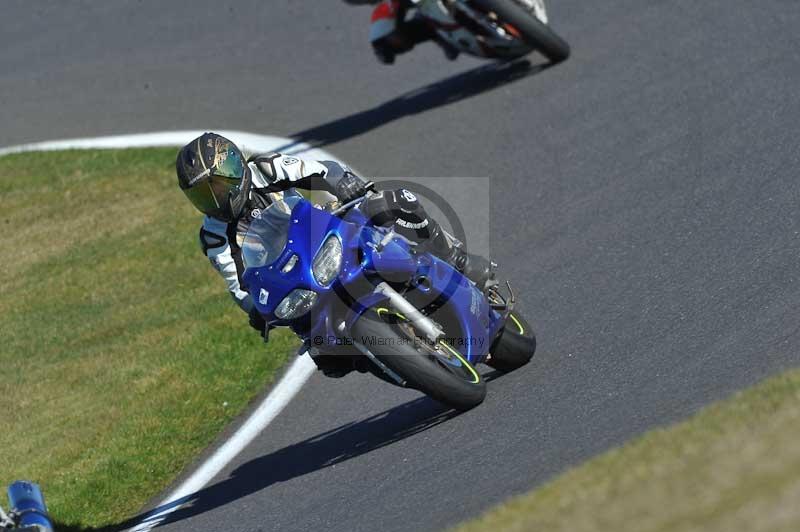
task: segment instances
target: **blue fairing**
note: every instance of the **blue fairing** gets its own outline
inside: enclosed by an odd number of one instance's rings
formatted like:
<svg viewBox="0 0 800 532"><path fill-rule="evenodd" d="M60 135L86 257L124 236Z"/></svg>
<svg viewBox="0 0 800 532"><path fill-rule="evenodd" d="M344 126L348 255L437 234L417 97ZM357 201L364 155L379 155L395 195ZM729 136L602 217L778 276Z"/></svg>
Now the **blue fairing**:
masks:
<svg viewBox="0 0 800 532"><path fill-rule="evenodd" d="M354 209L343 220L317 208L307 201L301 200L292 203L291 215L287 212L285 224L288 235L285 246L275 259L259 266L248 264L243 276L243 282L260 313L273 325L287 325L306 340L322 337L327 345L347 338L354 322L368 309L385 306L384 297L373 292L378 283L385 281L396 287L414 286L406 291L398 288L408 299L445 328L447 341L474 364L485 359L492 341L502 326L502 316L492 309L483 294L469 281L445 262L427 253L413 253L409 243L398 237L391 240L382 248L378 245L387 233L388 229L369 226L361 213ZM326 286L320 285L314 277L312 266L315 258L327 239L333 237L340 240L342 252L341 269L338 277ZM274 313L283 299L296 289L310 290L318 295L311 311L294 320L282 321Z"/></svg>

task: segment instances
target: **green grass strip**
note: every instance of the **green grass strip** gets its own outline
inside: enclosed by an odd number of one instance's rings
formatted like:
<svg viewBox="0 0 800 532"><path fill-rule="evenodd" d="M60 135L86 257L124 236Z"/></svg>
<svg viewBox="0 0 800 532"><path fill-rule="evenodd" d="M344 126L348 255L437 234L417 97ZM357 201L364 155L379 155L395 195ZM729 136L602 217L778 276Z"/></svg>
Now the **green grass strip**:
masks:
<svg viewBox="0 0 800 532"><path fill-rule="evenodd" d="M474 521L456 528L458 532L508 531L587 532L665 532L800 531L800 371L795 370L765 381L729 399L704 409L688 420L671 427L654 430L619 448L612 450L565 473L540 488L500 506Z"/></svg>
<svg viewBox="0 0 800 532"><path fill-rule="evenodd" d="M223 283L201 252L197 238L201 218L178 189L174 173L175 149L133 149L31 153L0 157L0 226L3 236L0 257L5 280L0 284L0 408L3 436L0 451L0 485L22 477L41 483L52 515L60 523L74 528L110 526L134 515L147 500L165 488L271 380L298 344L292 335L278 331L266 347L227 294Z"/></svg>

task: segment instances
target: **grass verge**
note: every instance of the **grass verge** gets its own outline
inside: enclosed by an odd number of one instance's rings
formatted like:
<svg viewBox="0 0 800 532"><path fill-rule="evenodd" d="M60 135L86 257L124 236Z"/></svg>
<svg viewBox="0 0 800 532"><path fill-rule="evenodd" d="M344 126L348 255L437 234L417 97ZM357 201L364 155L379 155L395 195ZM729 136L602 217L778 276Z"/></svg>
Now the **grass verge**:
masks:
<svg viewBox="0 0 800 532"><path fill-rule="evenodd" d="M800 530L800 407L800 371L795 370L767 380L729 399L706 408L688 420L675 426L652 431L626 445L608 452L562 475L540 488L500 506L478 519L457 528L457 532L508 531L595 531L634 532L702 531L707 532Z"/></svg>
<svg viewBox="0 0 800 532"><path fill-rule="evenodd" d="M3 438L0 448L0 485L21 477L41 483L53 518L68 527L85 528L112 525L134 514L148 498L162 490L259 392L296 347L297 341L287 332L273 334L268 348L247 325L246 318L227 295L222 281L202 255L197 239L200 217L178 189L174 176L175 149L134 149L128 150L51 152L0 156L0 225L4 230L4 245L0 247L0 262L5 269L0 291L0 403Z"/></svg>

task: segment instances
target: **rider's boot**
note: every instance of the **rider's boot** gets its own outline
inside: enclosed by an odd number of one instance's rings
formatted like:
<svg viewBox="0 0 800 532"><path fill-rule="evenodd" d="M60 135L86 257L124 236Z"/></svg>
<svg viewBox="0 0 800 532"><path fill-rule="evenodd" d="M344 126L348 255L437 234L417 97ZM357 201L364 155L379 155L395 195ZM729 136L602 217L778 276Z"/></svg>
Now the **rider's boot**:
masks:
<svg viewBox="0 0 800 532"><path fill-rule="evenodd" d="M423 249L430 252L443 259L476 284L479 289L483 291L495 282L494 263L480 255L468 253L464 248L463 243L442 229L438 223L434 223L430 237L427 242L422 245Z"/></svg>
<svg viewBox="0 0 800 532"><path fill-rule="evenodd" d="M436 35L432 37L433 42L437 44L443 51L446 57L449 61L453 61L457 59L461 52L454 46L450 43Z"/></svg>
<svg viewBox="0 0 800 532"><path fill-rule="evenodd" d="M384 40L372 43L374 53L377 59L383 64L390 65L395 62L396 50Z"/></svg>
<svg viewBox="0 0 800 532"><path fill-rule="evenodd" d="M363 373L367 371L363 366L363 357L357 357L333 350L320 349L315 347L307 350L319 370L327 377L332 378L342 378L355 370Z"/></svg>

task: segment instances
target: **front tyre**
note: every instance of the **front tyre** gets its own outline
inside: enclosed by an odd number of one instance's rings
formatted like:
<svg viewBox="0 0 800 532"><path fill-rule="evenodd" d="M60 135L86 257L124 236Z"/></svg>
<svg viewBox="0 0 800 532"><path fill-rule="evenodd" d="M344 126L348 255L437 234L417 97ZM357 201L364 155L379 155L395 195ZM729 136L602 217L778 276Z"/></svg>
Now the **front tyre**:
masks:
<svg viewBox="0 0 800 532"><path fill-rule="evenodd" d="M410 332L410 324L401 320L384 319L370 314L364 316L355 323L351 331L354 341L362 343L383 364L406 380L408 387L415 389L448 406L460 411L465 411L477 406L484 400L486 393L486 384L478 372L458 351L444 343L434 346Z"/></svg>
<svg viewBox="0 0 800 532"><path fill-rule="evenodd" d="M487 363L491 367L503 372L510 372L527 364L533 358L536 348L536 337L530 325L519 313L511 312L503 328L495 339L490 350L491 356Z"/></svg>
<svg viewBox="0 0 800 532"><path fill-rule="evenodd" d="M479 6L485 11L495 13L499 20L510 25L517 32L522 40L539 51L553 63L559 63L567 59L570 54L570 45L559 36L544 22L535 16L534 12L522 6L518 0L473 0L475 4Z"/></svg>

